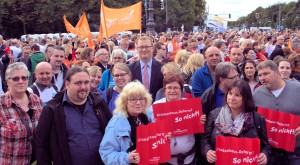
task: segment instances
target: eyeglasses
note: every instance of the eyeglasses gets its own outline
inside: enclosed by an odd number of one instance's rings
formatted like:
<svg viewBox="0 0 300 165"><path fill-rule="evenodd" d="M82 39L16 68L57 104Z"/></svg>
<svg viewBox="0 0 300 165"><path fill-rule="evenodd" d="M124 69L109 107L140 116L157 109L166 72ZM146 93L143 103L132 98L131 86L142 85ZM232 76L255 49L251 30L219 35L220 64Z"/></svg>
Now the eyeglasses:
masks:
<svg viewBox="0 0 300 165"><path fill-rule="evenodd" d="M181 88L177 86L167 86L166 89L169 90L179 90Z"/></svg>
<svg viewBox="0 0 300 165"><path fill-rule="evenodd" d="M137 47L139 50L148 49L152 47L153 46L141 46Z"/></svg>
<svg viewBox="0 0 300 165"><path fill-rule="evenodd" d="M108 56L110 54L106 53L101 53L103 54L97 54L100 55L107 55Z"/></svg>
<svg viewBox="0 0 300 165"><path fill-rule="evenodd" d="M125 77L128 73L119 73L121 74L117 74L112 77L117 78L121 77L121 78Z"/></svg>
<svg viewBox="0 0 300 165"><path fill-rule="evenodd" d="M23 81L27 81L28 80L28 76L24 76L18 77L19 76L15 77L9 78L10 79L15 82L21 81L19 80L21 79Z"/></svg>
<svg viewBox="0 0 300 165"><path fill-rule="evenodd" d="M235 79L239 77L238 73L237 75L236 75L232 77L226 77L226 79Z"/></svg>
<svg viewBox="0 0 300 165"><path fill-rule="evenodd" d="M112 59L117 60L122 60L124 58L120 57L115 57Z"/></svg>
<svg viewBox="0 0 300 165"><path fill-rule="evenodd" d="M129 98L127 99L130 103L134 103L135 104L139 101L141 103L145 103L146 99L144 98Z"/></svg>

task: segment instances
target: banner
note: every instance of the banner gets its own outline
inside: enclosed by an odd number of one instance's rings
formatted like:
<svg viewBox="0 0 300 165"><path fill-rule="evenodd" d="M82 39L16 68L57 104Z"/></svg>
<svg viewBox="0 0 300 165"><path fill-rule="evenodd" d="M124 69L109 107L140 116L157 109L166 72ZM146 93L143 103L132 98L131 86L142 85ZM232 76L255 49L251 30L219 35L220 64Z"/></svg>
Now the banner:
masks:
<svg viewBox="0 0 300 165"><path fill-rule="evenodd" d="M158 121L154 123L150 123L147 125L141 125L137 127L137 147L136 149L140 156L140 165L145 165L152 164L150 165L166 162L171 159L170 142L170 141L167 137L167 130L166 132L168 126L166 122L163 120L162 121Z"/></svg>
<svg viewBox="0 0 300 165"><path fill-rule="evenodd" d="M202 106L200 98L191 98L193 99L188 99L169 102L163 103L153 104L153 111L155 120L169 119L170 123L168 123L169 127L168 127L170 132L172 132L172 136L179 136L198 133L203 133L204 131L204 125L200 123L200 118L202 114Z"/></svg>
<svg viewBox="0 0 300 165"><path fill-rule="evenodd" d="M101 0L100 19L100 28L98 38L100 40L104 37L108 39L112 35L122 31L131 30L140 30L141 28L142 3L140 2L139 2L133 5L123 8L115 9L117 8L109 8L104 5L103 0Z"/></svg>
<svg viewBox="0 0 300 165"><path fill-rule="evenodd" d="M227 18L223 18L215 15L208 15L207 20L207 27L217 28L219 32L224 32L227 28Z"/></svg>
<svg viewBox="0 0 300 165"><path fill-rule="evenodd" d="M66 31L74 34L77 34L77 32L75 28L68 22L65 15L64 14L63 20L64 18L64 23L66 27Z"/></svg>
<svg viewBox="0 0 300 165"><path fill-rule="evenodd" d="M91 34L89 25L87 20L86 13L84 12L77 24L75 28L78 32L78 34L77 34L79 39L82 40L86 39L84 38L89 38L89 37Z"/></svg>
<svg viewBox="0 0 300 165"><path fill-rule="evenodd" d="M258 107L258 113L265 117L267 130L268 140L271 145L276 148L280 148L290 152L294 152L294 150L296 142L296 138L294 137L295 131L295 129L299 126L300 122L300 116L296 116L288 113L281 112L274 110L272 110L265 108Z"/></svg>
<svg viewBox="0 0 300 165"><path fill-rule="evenodd" d="M259 157L260 151L260 140L257 138L239 138L233 137L217 136L216 139L216 157L217 155L216 165L234 165L238 164L245 165L258 165L257 161Z"/></svg>

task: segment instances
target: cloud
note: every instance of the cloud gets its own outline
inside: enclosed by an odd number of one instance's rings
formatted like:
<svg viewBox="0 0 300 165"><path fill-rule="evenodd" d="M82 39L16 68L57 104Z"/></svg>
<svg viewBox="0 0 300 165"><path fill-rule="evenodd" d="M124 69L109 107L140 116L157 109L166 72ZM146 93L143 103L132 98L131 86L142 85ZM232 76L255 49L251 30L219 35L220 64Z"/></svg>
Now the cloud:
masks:
<svg viewBox="0 0 300 165"><path fill-rule="evenodd" d="M210 14L216 14L225 17L223 16L229 17L226 15L231 14L232 20L236 20L242 16L246 16L256 9L261 6L261 7L265 8L277 3L288 3L296 0L280 0L278 1L270 0L224 0L206 0L209 13Z"/></svg>

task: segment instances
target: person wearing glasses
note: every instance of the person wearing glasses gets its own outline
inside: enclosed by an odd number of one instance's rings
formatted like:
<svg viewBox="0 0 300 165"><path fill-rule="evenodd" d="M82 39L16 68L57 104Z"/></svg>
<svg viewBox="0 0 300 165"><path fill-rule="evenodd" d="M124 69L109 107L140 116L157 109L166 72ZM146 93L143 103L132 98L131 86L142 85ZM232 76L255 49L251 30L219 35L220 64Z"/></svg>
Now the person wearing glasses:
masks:
<svg viewBox="0 0 300 165"><path fill-rule="evenodd" d="M163 165L184 165L182 164L195 165L196 163L196 147L198 146L196 143L196 136L193 134L189 134L191 135L188 135L173 137L172 136L170 144L171 150L171 157L172 157L167 163L163 163ZM184 85L184 81L183 80L179 74L170 73L164 77L163 84L164 91L165 93L165 97L153 103L154 104L169 102L176 101L184 99L182 96L183 89ZM153 111L152 107L150 107L148 113L148 118L149 116L151 122L154 122L154 118ZM204 124L206 120L206 116L202 115L200 119L200 121Z"/></svg>
<svg viewBox="0 0 300 165"><path fill-rule="evenodd" d="M6 79L9 90L4 94L0 96L1 103L0 110L0 130L1 128L0 137L0 164L29 164L35 160L35 145L34 136L36 128L43 106L41 99L37 95L27 92L29 72L25 64L21 62L16 62L9 65L6 71L5 79Z"/></svg>
<svg viewBox="0 0 300 165"><path fill-rule="evenodd" d="M239 75L237 71L237 69L235 65L229 62L221 62L216 66L215 73L215 78L216 82L209 88L205 91L201 97L202 103L202 107L203 113L207 115L207 117L209 113L216 108L221 107L222 105L225 94L227 91L229 86L233 83L239 79Z"/></svg>
<svg viewBox="0 0 300 165"><path fill-rule="evenodd" d="M123 89L131 80L132 75L130 70L126 64L122 63L118 63L116 64L115 64L112 70L112 76L116 85L116 86L109 88L104 91L103 92L103 98L106 102L107 103L111 113L115 110L115 102L119 95L122 91Z"/></svg>
<svg viewBox="0 0 300 165"><path fill-rule="evenodd" d="M104 136L100 144L99 152L104 164L115 165L127 164L136 163L134 164L140 163L140 158L139 153L136 152L136 130L139 125L146 125L149 123L147 115L147 110L151 104L152 100L151 95L147 91L144 86L144 85L137 81L133 81L126 85L123 89L116 101L116 107L114 111L114 116L109 122L105 130Z"/></svg>
<svg viewBox="0 0 300 165"><path fill-rule="evenodd" d="M125 52L121 49L114 49L111 56L111 60L112 64L111 68L104 71L102 77L102 79L98 88L102 91L106 90L108 88L114 87L116 85L112 75L112 70L115 64L120 63L126 63L127 59L127 56Z"/></svg>
<svg viewBox="0 0 300 165"><path fill-rule="evenodd" d="M137 41L137 48L140 59L140 60L137 61L132 63L128 66L130 69L132 73L132 80L138 80L144 84L146 89L147 89L152 96L152 100L155 100L156 94L159 89L162 88L163 76L161 72L160 71L163 64L162 63L155 60L153 60L153 40L149 37L145 36L141 36Z"/></svg>
<svg viewBox="0 0 300 165"><path fill-rule="evenodd" d="M166 48L165 44L164 44L160 42L159 42L155 44L154 47L153 56L156 61L162 62L163 58L165 58L166 54Z"/></svg>
<svg viewBox="0 0 300 165"><path fill-rule="evenodd" d="M96 53L96 57L98 58L98 62L95 64L98 66L102 69L103 73L106 69L110 69L112 67L110 66L112 65L108 64L110 56L109 51L108 53L108 49L104 48L100 48Z"/></svg>

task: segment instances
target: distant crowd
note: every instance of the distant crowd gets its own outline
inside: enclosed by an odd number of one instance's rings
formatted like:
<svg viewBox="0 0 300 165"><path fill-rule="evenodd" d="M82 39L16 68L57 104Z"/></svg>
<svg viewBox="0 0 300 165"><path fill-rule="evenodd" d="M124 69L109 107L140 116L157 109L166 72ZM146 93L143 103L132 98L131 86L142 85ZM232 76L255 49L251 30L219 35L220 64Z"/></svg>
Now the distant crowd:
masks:
<svg viewBox="0 0 300 165"><path fill-rule="evenodd" d="M216 136L226 136L259 138L261 147L257 164L300 164L300 126L295 131L296 144L295 152L288 152L282 149L271 147L268 141L265 118L256 112L257 106L300 116L300 100L298 96L300 92L300 31L285 30L281 31L251 31L243 30L230 32L208 32L192 33L184 32L133 34L124 33L120 35L115 34L108 39L101 40L93 39L95 47L88 47L87 40L66 37L52 38L45 36L37 40L27 34L25 42L15 38L9 39L0 35L0 102L0 164L32 164L35 160L39 164L78 165L87 164L140 164L140 156L136 149L136 131L138 126L154 122L152 104L163 103L196 97L201 98L203 114L199 119L205 126L205 133L175 137L169 134L171 149L171 159L163 164L181 165L185 164L190 165L215 163L217 156L215 151L216 143Z"/></svg>

